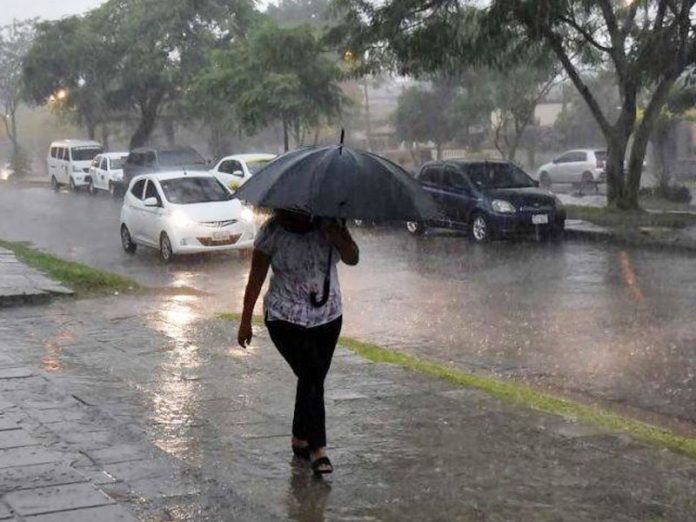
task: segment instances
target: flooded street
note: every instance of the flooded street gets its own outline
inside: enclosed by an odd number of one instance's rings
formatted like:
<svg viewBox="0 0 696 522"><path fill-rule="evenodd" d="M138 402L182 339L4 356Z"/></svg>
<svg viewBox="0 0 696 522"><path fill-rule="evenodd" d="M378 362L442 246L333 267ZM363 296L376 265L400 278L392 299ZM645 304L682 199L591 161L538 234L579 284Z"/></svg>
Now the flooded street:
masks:
<svg viewBox="0 0 696 522"><path fill-rule="evenodd" d="M415 238L398 228L357 229L355 236L362 249L359 267L341 267L345 311L344 334L450 364L472 371L491 372L503 377L520 379L588 400L599 400L668 422L682 422L690 430L696 423L696 374L696 326L692 320L696 302L696 259L683 254L577 242L543 243L528 241L473 245L460 233L438 232ZM0 189L0 239L30 241L37 247L58 255L128 276L147 286L192 288L201 291L192 295L170 297L162 311L161 334L176 337L176 329L185 330L190 324L223 311L239 311L250 258L237 254L181 258L168 267L160 263L155 252L141 248L132 258L121 250L118 235L119 202L108 198L63 192L56 194L43 187L20 188L2 185ZM196 354L182 346L178 366L196 368Z"/></svg>

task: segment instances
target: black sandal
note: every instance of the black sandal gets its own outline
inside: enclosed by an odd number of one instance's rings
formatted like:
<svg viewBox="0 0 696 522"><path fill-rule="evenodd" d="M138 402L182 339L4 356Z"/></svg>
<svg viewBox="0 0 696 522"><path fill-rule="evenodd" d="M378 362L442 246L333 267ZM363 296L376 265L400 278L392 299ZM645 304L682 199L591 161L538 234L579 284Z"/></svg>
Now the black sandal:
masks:
<svg viewBox="0 0 696 522"><path fill-rule="evenodd" d="M313 471L315 475L329 474L333 472L333 467L331 462L328 457L324 456L317 459L311 462L311 466Z"/></svg>
<svg viewBox="0 0 696 522"><path fill-rule="evenodd" d="M310 460L310 450L308 445L306 446L296 446L292 445L292 450L294 455L299 458L302 459L306 460Z"/></svg>

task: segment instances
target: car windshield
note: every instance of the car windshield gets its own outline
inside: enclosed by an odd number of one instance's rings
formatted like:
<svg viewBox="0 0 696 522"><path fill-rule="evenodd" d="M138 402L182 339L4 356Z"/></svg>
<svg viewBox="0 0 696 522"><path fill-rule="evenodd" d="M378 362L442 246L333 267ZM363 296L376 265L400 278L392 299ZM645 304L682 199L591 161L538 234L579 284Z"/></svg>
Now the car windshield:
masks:
<svg viewBox="0 0 696 522"><path fill-rule="evenodd" d="M166 199L170 202L176 204L190 204L210 202L217 202L229 200L231 195L215 178L193 177L188 177L159 181Z"/></svg>
<svg viewBox="0 0 696 522"><path fill-rule="evenodd" d="M199 154L192 150L175 150L171 151L161 151L159 154L159 161L160 165L165 166L196 165L205 165L206 163L204 159Z"/></svg>
<svg viewBox="0 0 696 522"><path fill-rule="evenodd" d="M125 157L115 158L111 158L110 161L110 166L112 170L118 170L123 169L123 165L127 157L128 156L123 156Z"/></svg>
<svg viewBox="0 0 696 522"><path fill-rule="evenodd" d="M247 166L249 170L252 175L259 171L262 168L268 164L271 160L269 159L265 159L263 160L247 161Z"/></svg>
<svg viewBox="0 0 696 522"><path fill-rule="evenodd" d="M476 164L468 166L466 170L472 183L479 189L522 188L531 187L535 186L534 181L525 173L520 169L514 165L506 163L486 162L487 163Z"/></svg>
<svg viewBox="0 0 696 522"><path fill-rule="evenodd" d="M73 161L91 161L97 155L103 152L102 148L90 147L88 148L75 148L71 149L71 156Z"/></svg>

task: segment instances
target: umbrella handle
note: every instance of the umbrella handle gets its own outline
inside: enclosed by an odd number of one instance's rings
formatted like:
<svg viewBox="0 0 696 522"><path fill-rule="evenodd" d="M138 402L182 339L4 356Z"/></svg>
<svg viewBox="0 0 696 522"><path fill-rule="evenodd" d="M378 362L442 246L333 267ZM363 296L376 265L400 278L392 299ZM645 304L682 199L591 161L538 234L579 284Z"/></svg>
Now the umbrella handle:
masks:
<svg viewBox="0 0 696 522"><path fill-rule="evenodd" d="M327 269L324 281L323 288L323 294L320 300L315 292L310 292L310 301L313 307L318 308L322 307L328 302L330 291L331 266L332 262L333 246L330 246L328 260Z"/></svg>

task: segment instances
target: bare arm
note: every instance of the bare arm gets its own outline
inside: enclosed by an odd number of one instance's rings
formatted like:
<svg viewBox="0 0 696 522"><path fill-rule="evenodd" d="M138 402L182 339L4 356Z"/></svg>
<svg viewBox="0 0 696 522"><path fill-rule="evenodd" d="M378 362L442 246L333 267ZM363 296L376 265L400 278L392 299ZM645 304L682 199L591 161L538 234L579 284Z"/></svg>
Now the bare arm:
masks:
<svg viewBox="0 0 696 522"><path fill-rule="evenodd" d="M255 249L253 252L250 273L244 296L243 311L238 333L238 344L244 348L251 342L252 336L252 323L253 311L261 291L262 287L267 275L270 264L270 260L267 255L260 251Z"/></svg>
<svg viewBox="0 0 696 522"><path fill-rule="evenodd" d="M326 227L324 232L327 239L334 246L338 249L341 256L341 260L346 264L350 266L354 266L358 264L359 260L359 248L353 239L349 231L345 225L339 225L335 223L331 223Z"/></svg>

